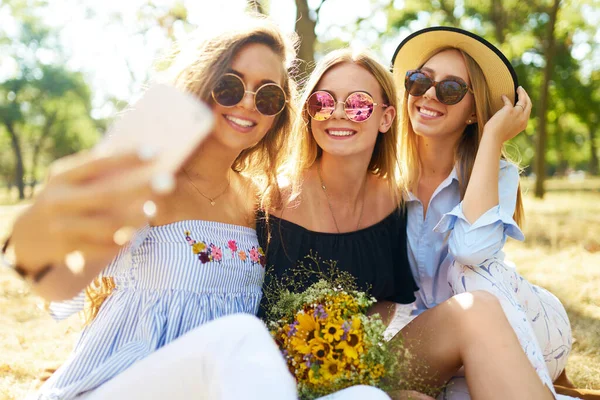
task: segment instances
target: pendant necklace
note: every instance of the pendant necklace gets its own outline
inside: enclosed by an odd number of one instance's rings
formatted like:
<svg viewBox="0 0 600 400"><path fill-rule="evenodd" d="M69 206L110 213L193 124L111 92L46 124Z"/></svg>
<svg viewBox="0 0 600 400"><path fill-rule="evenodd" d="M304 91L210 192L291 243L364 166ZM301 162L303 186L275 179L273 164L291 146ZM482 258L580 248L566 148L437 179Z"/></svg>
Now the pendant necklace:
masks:
<svg viewBox="0 0 600 400"><path fill-rule="evenodd" d="M229 173L227 176L227 184L224 189L223 191L222 191L217 195L211 198L200 191L200 190L194 183L185 169L183 169L184 172L190 183L196 190L199 194L210 202L211 206L215 206L216 203L215 200L222 196L228 189L230 185Z"/></svg>
<svg viewBox="0 0 600 400"><path fill-rule="evenodd" d="M334 213L327 191L326 187L323 181L321 173L321 163L319 162L317 166L317 171L320 182L321 187L325 195L329 208L335 226L338 233L341 233L336 219ZM359 218L355 230L358 230L362 219L363 213L366 194L366 179L362 189L363 191L363 201L361 206Z"/></svg>

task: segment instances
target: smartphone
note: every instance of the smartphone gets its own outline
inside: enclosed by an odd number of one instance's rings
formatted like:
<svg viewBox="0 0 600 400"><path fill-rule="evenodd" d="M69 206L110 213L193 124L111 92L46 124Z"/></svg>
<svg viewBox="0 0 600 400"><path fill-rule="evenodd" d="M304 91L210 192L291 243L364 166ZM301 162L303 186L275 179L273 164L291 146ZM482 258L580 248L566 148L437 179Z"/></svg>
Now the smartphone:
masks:
<svg viewBox="0 0 600 400"><path fill-rule="evenodd" d="M96 146L95 150L104 154L113 154L150 149L157 153L154 162L154 170L174 175L185 163L211 131L214 121L213 111L205 104L192 95L165 84L158 84L149 88L138 101L129 106L114 123L102 141Z"/></svg>

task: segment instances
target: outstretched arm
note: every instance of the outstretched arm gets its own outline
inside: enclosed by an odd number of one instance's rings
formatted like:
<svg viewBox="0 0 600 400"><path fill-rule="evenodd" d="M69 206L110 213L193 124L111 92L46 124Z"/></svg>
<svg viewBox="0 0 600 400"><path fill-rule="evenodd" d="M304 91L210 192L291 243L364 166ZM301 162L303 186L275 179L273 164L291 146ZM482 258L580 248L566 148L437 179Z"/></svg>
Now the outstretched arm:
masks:
<svg viewBox="0 0 600 400"><path fill-rule="evenodd" d="M54 165L55 172L50 178L43 191L33 204L14 223L10 241L16 263L27 276L40 278L38 282L32 282L33 288L39 295L50 301L71 299L90 283L114 258L135 229L147 223L147 217L143 211L143 204L148 200L155 198L151 182L154 173L149 162L133 154L105 157L99 157L90 153L71 156ZM75 252L83 256L76 260L83 267L79 273L74 273L74 268L67 268L66 256ZM124 237L117 237L116 231L122 231Z"/></svg>

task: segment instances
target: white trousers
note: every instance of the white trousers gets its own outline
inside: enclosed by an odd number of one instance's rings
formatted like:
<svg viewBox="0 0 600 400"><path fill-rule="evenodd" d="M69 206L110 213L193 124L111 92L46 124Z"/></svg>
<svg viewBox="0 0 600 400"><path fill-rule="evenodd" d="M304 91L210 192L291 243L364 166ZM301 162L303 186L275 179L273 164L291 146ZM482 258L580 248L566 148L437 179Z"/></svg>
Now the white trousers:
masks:
<svg viewBox="0 0 600 400"><path fill-rule="evenodd" d="M479 266L468 266L454 263L448 271L448 281L454 294L483 290L494 294L498 299L509 322L514 330L523 349L541 380L554 393L553 382L564 370L572 344L571 328L566 311L561 303L553 294L542 288L532 284L519 275L513 265L495 260L490 260ZM451 381L440 398L452 400L470 399L464 378L458 377Z"/></svg>
<svg viewBox="0 0 600 400"><path fill-rule="evenodd" d="M264 324L254 316L243 314L237 314L218 319L197 328L158 350L96 389L78 396L78 400L115 400L154 399L169 400L188 399L231 400L238 399L293 400L297 399L295 382L288 370L285 362ZM385 393L373 387L356 386L325 397L326 400L390 399Z"/></svg>

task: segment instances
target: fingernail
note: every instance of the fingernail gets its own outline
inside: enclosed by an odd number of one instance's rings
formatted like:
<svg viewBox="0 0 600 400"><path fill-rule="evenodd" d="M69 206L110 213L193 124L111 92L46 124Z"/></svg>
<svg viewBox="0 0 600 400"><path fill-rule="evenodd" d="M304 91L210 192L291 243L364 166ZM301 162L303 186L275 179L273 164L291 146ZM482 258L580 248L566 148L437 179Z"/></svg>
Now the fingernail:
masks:
<svg viewBox="0 0 600 400"><path fill-rule="evenodd" d="M172 174L168 173L161 172L156 174L151 181L151 187L153 191L157 194L167 194L173 191L175 187L175 180Z"/></svg>
<svg viewBox="0 0 600 400"><path fill-rule="evenodd" d="M145 144L139 148L137 153L138 157L141 161L149 161L156 157L157 153L158 153L156 149L152 146Z"/></svg>
<svg viewBox="0 0 600 400"><path fill-rule="evenodd" d="M156 214L157 210L157 206L156 205L153 201L149 200L144 203L143 207L143 211L147 218L153 218Z"/></svg>

